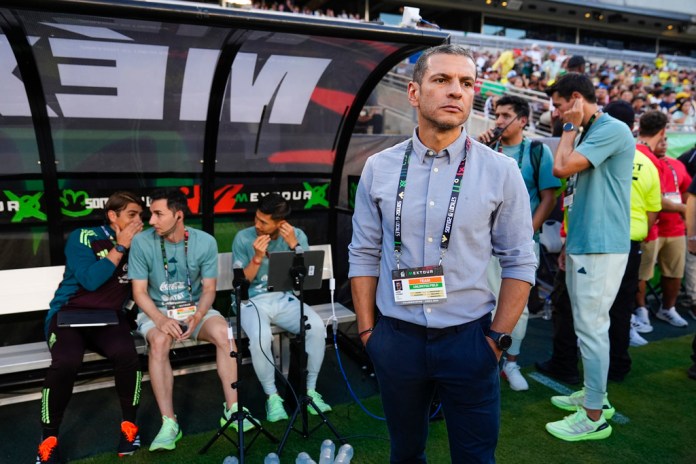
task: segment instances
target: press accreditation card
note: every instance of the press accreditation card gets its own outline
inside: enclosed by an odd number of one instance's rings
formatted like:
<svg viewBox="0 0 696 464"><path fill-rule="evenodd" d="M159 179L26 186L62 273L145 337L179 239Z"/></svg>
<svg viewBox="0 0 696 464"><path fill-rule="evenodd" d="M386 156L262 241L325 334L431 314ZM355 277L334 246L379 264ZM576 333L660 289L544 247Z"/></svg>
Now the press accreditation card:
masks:
<svg viewBox="0 0 696 464"><path fill-rule="evenodd" d="M174 319L180 321L185 320L189 317L194 315L196 311L196 305L190 302L184 302L186 303L171 304L167 305L167 314L168 318Z"/></svg>
<svg viewBox="0 0 696 464"><path fill-rule="evenodd" d="M395 302L400 305L435 303L445 302L447 299L444 274L442 266L431 266L403 269L392 270L392 288L394 295Z"/></svg>

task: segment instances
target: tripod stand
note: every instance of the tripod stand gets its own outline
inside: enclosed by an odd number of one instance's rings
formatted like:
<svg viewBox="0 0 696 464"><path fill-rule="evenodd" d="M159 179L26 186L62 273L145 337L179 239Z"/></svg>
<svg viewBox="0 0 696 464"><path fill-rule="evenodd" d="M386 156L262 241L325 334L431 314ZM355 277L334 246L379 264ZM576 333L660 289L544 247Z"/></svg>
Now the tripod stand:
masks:
<svg viewBox="0 0 696 464"><path fill-rule="evenodd" d="M239 386L241 382L242 355L239 346L237 346L237 351L231 351L230 356L236 359L237 371L237 381L232 383L232 388L237 390L237 412L233 413L225 423L199 452L199 454L204 454L220 436L223 436L237 447L239 452L239 463L244 464L245 460L245 454L262 432L272 443L278 443L278 439L273 436L243 407L242 396ZM244 276L243 269L239 267L233 268L234 274L233 284L235 300L235 308L237 313L236 324L236 331L238 339L241 332L241 300L249 300L248 291L250 283ZM247 446L245 448L244 439L244 421L247 420L252 423L256 432ZM236 421L237 427L237 443L225 434L226 429Z"/></svg>
<svg viewBox="0 0 696 464"><path fill-rule="evenodd" d="M306 329L312 328L306 323L307 319L304 313L304 282L307 271L304 262L304 257L301 248L297 246L292 265L289 270L290 275L293 281L293 288L299 292L300 314L300 331L294 341L298 346L298 367L300 372L299 379L299 389L301 393L297 400L297 404L278 447L277 454L281 454L291 430L295 431L305 438L325 423L343 445L346 441L341 437L336 429L307 393L306 385L308 372L305 363L305 355ZM321 419L321 423L309 431L308 416L308 407L312 407ZM302 429L298 430L293 427L298 415L301 417Z"/></svg>

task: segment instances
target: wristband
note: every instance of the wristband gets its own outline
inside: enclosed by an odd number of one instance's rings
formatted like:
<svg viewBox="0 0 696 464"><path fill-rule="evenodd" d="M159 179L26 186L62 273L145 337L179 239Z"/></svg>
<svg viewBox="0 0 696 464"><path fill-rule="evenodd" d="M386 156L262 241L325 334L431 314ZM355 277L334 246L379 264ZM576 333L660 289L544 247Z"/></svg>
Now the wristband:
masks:
<svg viewBox="0 0 696 464"><path fill-rule="evenodd" d="M688 241L696 241L696 235L694 236L689 236L687 237Z"/></svg>
<svg viewBox="0 0 696 464"><path fill-rule="evenodd" d="M257 265L261 265L262 264L262 260L260 258L254 257L253 256L252 261L253 263Z"/></svg>
<svg viewBox="0 0 696 464"><path fill-rule="evenodd" d="M373 332L374 328L375 327L371 327L363 331L359 332L359 337L361 338L365 335Z"/></svg>

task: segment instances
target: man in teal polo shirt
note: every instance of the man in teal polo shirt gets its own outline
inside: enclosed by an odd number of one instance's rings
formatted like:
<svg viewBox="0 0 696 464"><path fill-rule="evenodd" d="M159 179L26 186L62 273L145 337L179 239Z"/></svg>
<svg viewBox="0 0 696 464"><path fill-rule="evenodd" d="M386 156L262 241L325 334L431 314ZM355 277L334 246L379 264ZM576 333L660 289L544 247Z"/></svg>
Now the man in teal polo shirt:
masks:
<svg viewBox="0 0 696 464"><path fill-rule="evenodd" d="M569 178L564 198L564 206L566 210L568 235L565 249L566 263L566 281L571 302L576 334L579 338L584 370L584 389L572 395L552 398L552 403L563 410L577 405L577 411L564 419L546 424L547 431L560 439L571 441L608 438L613 430L603 415L603 409L609 409L606 389L609 364L609 310L617 294L626 265L630 248L630 189L635 145L630 131L625 124L602 112L598 108L592 81L584 74L568 73L546 90L563 122L563 132L554 157L554 176Z"/></svg>

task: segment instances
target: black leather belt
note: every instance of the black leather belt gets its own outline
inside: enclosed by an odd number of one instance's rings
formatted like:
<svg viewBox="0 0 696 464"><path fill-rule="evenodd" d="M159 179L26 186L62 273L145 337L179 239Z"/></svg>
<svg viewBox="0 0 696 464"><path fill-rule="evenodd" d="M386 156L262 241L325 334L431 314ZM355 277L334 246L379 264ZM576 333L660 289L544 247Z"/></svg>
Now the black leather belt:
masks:
<svg viewBox="0 0 696 464"><path fill-rule="evenodd" d="M382 318L389 322L395 329L413 334L419 336L424 336L430 339L433 338L437 338L442 336L460 332L472 325L487 322L490 326L490 314L488 314L478 319L457 325L441 328L430 328L402 320L386 316L382 316Z"/></svg>

